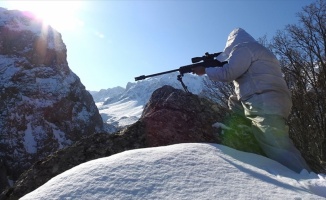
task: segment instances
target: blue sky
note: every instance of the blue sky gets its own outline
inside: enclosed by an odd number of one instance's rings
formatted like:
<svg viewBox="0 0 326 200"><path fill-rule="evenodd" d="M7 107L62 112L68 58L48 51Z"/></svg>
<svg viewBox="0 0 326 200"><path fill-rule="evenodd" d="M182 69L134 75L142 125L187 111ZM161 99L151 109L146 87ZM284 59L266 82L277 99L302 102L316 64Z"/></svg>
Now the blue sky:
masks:
<svg viewBox="0 0 326 200"><path fill-rule="evenodd" d="M21 1L0 1L0 6L9 9L30 10L47 20L51 24L60 32L67 47L69 68L79 76L86 89L96 91L117 86L125 87L128 82L134 82L134 77L141 75L147 75L178 68L181 66L191 64L191 57L201 56L206 52L218 52L223 50L229 33L236 27L241 27L251 34L255 39L265 35L269 38L273 37L277 30L282 30L287 24L299 23L295 13L301 12L303 7L313 2L312 0L176 0L172 1L162 0L135 0L131 1L123 0L111 0L65 1L61 0L53 1Z"/></svg>

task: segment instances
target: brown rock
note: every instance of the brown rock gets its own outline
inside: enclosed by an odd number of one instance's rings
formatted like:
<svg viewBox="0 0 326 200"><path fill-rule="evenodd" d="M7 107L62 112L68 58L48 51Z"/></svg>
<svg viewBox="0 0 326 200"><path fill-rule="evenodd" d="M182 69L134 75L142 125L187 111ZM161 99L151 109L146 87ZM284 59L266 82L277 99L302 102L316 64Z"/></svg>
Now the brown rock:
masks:
<svg viewBox="0 0 326 200"><path fill-rule="evenodd" d="M164 86L153 93L150 100L145 107L140 120L145 124L145 135L150 146L159 146L189 142L218 142L216 134L216 130L213 129L212 124L223 119L222 118L223 112L221 112L216 104L208 100L186 92L174 88L170 86Z"/></svg>

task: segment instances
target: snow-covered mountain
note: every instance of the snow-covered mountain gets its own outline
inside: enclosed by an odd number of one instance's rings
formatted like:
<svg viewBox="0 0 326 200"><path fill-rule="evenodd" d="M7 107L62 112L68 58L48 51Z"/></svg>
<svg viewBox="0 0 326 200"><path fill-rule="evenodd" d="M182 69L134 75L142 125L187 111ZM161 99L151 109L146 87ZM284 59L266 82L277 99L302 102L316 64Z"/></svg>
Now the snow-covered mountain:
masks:
<svg viewBox="0 0 326 200"><path fill-rule="evenodd" d="M148 102L152 93L157 89L165 85L169 85L179 89L183 89L182 85L177 79L178 72L173 72L175 73L171 73L159 76L152 77L147 79L136 82L130 82L127 84L125 90L121 87L110 88L106 90L101 90L97 92L92 91L91 93L101 115L104 122L111 125L109 132L115 131L117 129L112 129L112 125L117 128L132 124L138 120L143 110L144 105ZM184 74L183 81L189 91L194 94L200 94L203 89L203 82L204 76L199 76L191 74Z"/></svg>
<svg viewBox="0 0 326 200"><path fill-rule="evenodd" d="M125 88L118 86L117 87L105 89L101 89L100 91L90 91L91 96L92 95L95 102L103 102L107 100L108 99L110 99L122 94L124 92Z"/></svg>
<svg viewBox="0 0 326 200"><path fill-rule="evenodd" d="M70 145L86 135L102 131L103 123L100 115L92 97L81 82L78 76L69 68L67 60L67 50L60 33L36 18L30 13L0 8L0 108L1 112L0 119L0 159L5 165L10 176L15 180L23 171L27 169L36 161L47 156L56 151ZM0 184L0 191L4 188Z"/></svg>

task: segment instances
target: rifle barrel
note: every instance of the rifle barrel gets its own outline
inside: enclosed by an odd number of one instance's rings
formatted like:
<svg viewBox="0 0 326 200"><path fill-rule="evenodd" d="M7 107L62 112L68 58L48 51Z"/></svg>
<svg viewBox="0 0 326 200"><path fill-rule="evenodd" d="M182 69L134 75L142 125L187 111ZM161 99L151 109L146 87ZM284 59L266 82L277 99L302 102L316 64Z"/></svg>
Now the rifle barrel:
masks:
<svg viewBox="0 0 326 200"><path fill-rule="evenodd" d="M172 70L159 73L148 75L144 76L146 75L140 75L142 76L135 77L135 81L142 80L150 77L157 76L165 74L175 72L180 70L178 69L174 69L176 70Z"/></svg>

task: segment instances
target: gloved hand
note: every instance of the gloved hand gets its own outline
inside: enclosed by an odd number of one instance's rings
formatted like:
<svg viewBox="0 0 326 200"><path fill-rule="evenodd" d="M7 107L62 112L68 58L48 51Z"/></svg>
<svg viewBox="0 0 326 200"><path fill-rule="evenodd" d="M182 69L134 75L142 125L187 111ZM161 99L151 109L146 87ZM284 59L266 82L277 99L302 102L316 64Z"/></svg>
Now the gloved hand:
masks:
<svg viewBox="0 0 326 200"><path fill-rule="evenodd" d="M192 73L196 74L200 76L206 74L205 69L205 67L194 67L196 68L192 68Z"/></svg>

